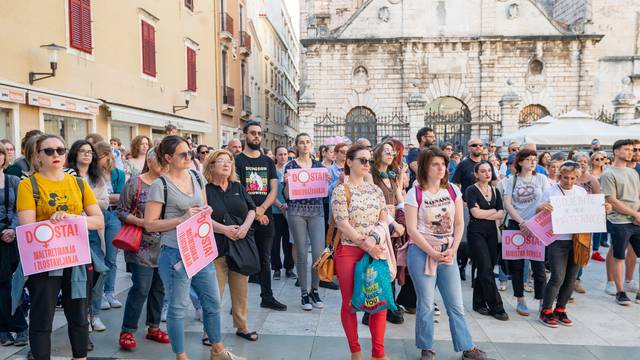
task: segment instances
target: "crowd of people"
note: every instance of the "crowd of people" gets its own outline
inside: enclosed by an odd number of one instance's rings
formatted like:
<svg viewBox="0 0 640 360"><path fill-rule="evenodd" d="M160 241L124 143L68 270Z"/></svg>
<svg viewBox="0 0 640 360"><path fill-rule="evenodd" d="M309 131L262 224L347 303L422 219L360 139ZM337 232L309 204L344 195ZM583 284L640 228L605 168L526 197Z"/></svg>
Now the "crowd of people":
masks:
<svg viewBox="0 0 640 360"><path fill-rule="evenodd" d="M148 136L136 136L127 152L118 138L107 142L97 133L68 145L61 137L34 130L27 132L20 145L22 156L16 158L15 148L9 140L0 140L0 327L0 346L29 346L31 359L50 359L53 316L57 307L63 308L74 359L85 359L93 347L89 333L107 330L100 318L101 311L124 306L115 295L118 249L112 242L124 224L141 229L142 239L137 251L124 251L127 272L131 274L132 286L128 289L118 344L122 349L135 349L139 319L146 301L146 339L170 345L177 359L187 359L184 330L186 313L192 305L203 324L202 345L211 347L211 359L244 360L224 347L221 330L221 297L228 286L236 335L248 341L259 341L259 334L248 326L249 281L260 285L261 308L286 312L291 299L275 299L271 281L292 278L300 289L299 307L307 312L326 308L318 288L340 291L342 302L339 312L352 360L363 359L357 329L358 318L353 306L355 267L365 254L388 263L395 306L362 316L361 320L371 331L372 359L388 359L384 345L386 323L403 324L405 316L416 316L415 343L422 360L434 359L434 316L440 316L436 288L447 313L454 350L465 359L486 359L486 354L475 345L465 315L461 283L471 276L473 310L502 322L510 320L501 298L511 281L517 316L537 316L548 328L573 325L567 309L574 292L586 292L579 279L586 268L574 260L574 234L563 234L546 248L545 261L502 259L502 230L518 230L531 234L526 222L542 211L554 212L551 197L604 194L607 232L591 234L590 260L606 263L607 291L619 305L630 305L629 291L637 293L635 300L640 304L640 292L633 278L640 249L640 140L626 139L615 142L609 155L595 138L589 152L538 152L534 144L511 144L501 153L496 144L470 138L463 156L449 143L437 145L437 135L429 128L419 129L416 147L388 136L373 147L368 138L317 145L309 134L297 134L293 147L262 148L263 130L259 122L248 121L243 129L243 139L232 139L219 150L178 136L176 127L168 126L164 138L154 143ZM15 228L20 225L49 220L53 223L78 217L86 217L92 264L24 276L20 263ZM219 257L189 278L182 263L176 231L178 224L209 208ZM289 199L292 175L299 169L326 169L328 196ZM336 279L323 279L313 265L329 247L333 252ZM532 291L536 304L528 304L523 293ZM388 227L388 238L375 232ZM237 251L245 251L242 264L238 261Z"/></svg>

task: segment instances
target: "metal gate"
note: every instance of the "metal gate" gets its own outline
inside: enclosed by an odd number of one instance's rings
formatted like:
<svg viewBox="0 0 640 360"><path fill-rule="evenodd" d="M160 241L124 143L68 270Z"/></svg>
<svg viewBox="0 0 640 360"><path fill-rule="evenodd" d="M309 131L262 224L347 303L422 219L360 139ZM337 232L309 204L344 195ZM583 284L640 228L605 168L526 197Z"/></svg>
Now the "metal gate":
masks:
<svg viewBox="0 0 640 360"><path fill-rule="evenodd" d="M389 136L397 139L406 144L409 143L410 132L409 123L406 116L402 115L397 111L389 115L381 116L376 116L370 109L363 107L356 107L349 112L346 117L335 116L327 111L324 115L318 116L314 124L314 140L316 144L320 145L324 143L325 139L335 136L346 136L353 142L359 138L367 138L374 145L380 142L384 137Z"/></svg>
<svg viewBox="0 0 640 360"><path fill-rule="evenodd" d="M437 138L440 143L451 143L455 151L465 151L469 140L473 137L479 138L485 141L491 141L501 136L502 126L499 114L487 111L488 110L481 111L477 119L472 119L471 112L464 108L457 112L453 113L427 112L425 115L424 125L433 129Z"/></svg>

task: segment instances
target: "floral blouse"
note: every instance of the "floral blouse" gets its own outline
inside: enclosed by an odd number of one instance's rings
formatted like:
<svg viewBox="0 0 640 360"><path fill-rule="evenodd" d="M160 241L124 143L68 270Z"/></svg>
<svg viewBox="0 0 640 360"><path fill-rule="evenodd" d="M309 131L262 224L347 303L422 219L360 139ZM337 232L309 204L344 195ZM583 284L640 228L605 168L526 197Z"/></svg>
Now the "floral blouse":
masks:
<svg viewBox="0 0 640 360"><path fill-rule="evenodd" d="M382 191L378 186L366 182L359 186L349 185L350 197L350 205L348 209L344 184L338 184L332 194L331 203L332 210L336 221L348 220L351 226L359 233L363 235L368 235L380 218L380 212L386 209L385 199ZM341 245L358 246L353 242L342 234Z"/></svg>

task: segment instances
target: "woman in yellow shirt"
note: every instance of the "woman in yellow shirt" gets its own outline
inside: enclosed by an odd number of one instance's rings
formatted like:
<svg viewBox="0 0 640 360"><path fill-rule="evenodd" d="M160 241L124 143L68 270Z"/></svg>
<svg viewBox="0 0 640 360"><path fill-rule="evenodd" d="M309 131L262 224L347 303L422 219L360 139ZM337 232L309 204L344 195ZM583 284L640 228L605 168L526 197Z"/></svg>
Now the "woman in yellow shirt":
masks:
<svg viewBox="0 0 640 360"><path fill-rule="evenodd" d="M33 176L40 196L36 203L31 178L24 179L18 186L17 214L21 225L47 220L55 222L78 217L85 211L88 230L95 230L104 227L103 217L94 195L86 180L82 180L83 189L81 189L77 179L63 171L67 151L63 139L55 135L43 135L36 143L36 171ZM77 268L67 268L60 272L42 273L31 275L26 283L31 299L31 310L29 314L30 331L29 338L32 353L35 359L49 359L51 355L51 334L57 296L60 290L62 291L63 306L66 319L69 325L69 337L74 359L86 359L88 340L88 321L87 317L88 305L87 296L88 292L86 279L81 285L71 281ZM85 287L78 291L78 285ZM77 294L85 294L78 298ZM91 270L90 264L86 270Z"/></svg>

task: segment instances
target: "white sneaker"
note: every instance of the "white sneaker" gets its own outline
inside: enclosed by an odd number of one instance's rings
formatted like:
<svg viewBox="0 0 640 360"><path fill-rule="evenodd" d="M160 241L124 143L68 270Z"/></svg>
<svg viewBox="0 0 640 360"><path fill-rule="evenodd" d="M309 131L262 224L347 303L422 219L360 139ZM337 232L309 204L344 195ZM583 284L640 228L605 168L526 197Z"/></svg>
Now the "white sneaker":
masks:
<svg viewBox="0 0 640 360"><path fill-rule="evenodd" d="M120 308L122 307L122 303L112 294L114 293L105 293L105 297L109 304L111 308Z"/></svg>
<svg viewBox="0 0 640 360"><path fill-rule="evenodd" d="M612 296L615 296L617 292L616 287L614 282L607 282L605 289L605 293Z"/></svg>
<svg viewBox="0 0 640 360"><path fill-rule="evenodd" d="M440 316L441 314L441 312L437 304L435 302L434 305L434 316Z"/></svg>
<svg viewBox="0 0 640 360"><path fill-rule="evenodd" d="M195 317L197 321L203 322L203 312L202 308L199 308L195 310Z"/></svg>
<svg viewBox="0 0 640 360"><path fill-rule="evenodd" d="M507 281L500 281L498 288L499 291L506 291L507 289Z"/></svg>
<svg viewBox="0 0 640 360"><path fill-rule="evenodd" d="M625 280L623 286L625 291L629 292L634 293L638 291L638 282L637 282L634 280L629 280L631 281Z"/></svg>
<svg viewBox="0 0 640 360"><path fill-rule="evenodd" d="M91 323L91 325L94 331L105 331L106 329L106 327L99 317L93 317Z"/></svg>
<svg viewBox="0 0 640 360"><path fill-rule="evenodd" d="M101 310L108 310L112 307L111 306L109 302L106 298L104 294L103 294L101 302Z"/></svg>
<svg viewBox="0 0 640 360"><path fill-rule="evenodd" d="M161 320L162 322L166 322L167 321L168 305L164 304L161 311Z"/></svg>

